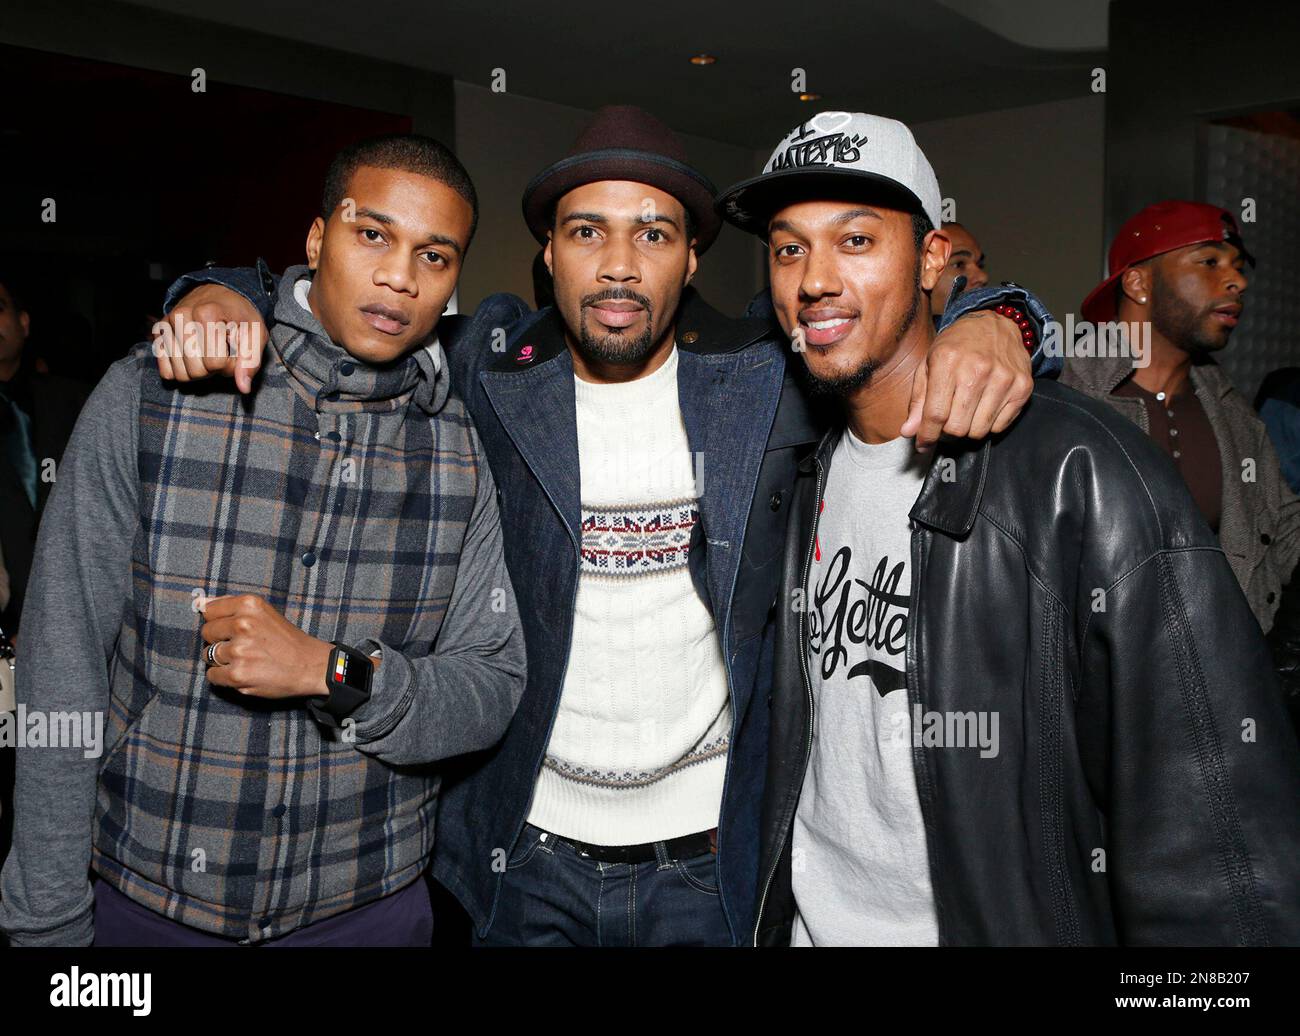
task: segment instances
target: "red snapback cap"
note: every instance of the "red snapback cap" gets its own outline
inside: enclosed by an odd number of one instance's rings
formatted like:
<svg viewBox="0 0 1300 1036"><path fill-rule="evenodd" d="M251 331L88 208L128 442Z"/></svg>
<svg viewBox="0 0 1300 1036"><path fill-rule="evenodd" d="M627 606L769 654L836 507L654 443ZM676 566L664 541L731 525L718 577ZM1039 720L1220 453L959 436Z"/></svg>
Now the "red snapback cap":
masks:
<svg viewBox="0 0 1300 1036"><path fill-rule="evenodd" d="M1235 219L1229 211L1204 203L1170 200L1150 205L1132 217L1123 225L1110 247L1108 255L1108 277L1087 296L1080 308L1084 319L1096 323L1114 320L1117 312L1116 284L1124 272L1134 264L1172 250L1210 241L1225 241L1235 245L1253 266L1255 260L1245 248Z"/></svg>

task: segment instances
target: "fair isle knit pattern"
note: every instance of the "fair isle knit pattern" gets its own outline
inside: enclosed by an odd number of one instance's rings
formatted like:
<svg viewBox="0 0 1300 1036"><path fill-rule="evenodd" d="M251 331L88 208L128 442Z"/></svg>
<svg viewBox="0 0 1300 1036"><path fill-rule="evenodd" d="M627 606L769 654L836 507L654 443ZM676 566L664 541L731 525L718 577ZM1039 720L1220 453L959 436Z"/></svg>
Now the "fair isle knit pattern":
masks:
<svg viewBox="0 0 1300 1036"><path fill-rule="evenodd" d="M584 508L582 528L582 574L587 575L613 577L630 577L666 572L686 566L692 529L698 517L693 500L683 500L667 504L627 509Z"/></svg>
<svg viewBox="0 0 1300 1036"><path fill-rule="evenodd" d="M567 779L580 783L611 788L644 786L652 784L684 768L726 753L729 740L724 737L703 745L673 765L652 771L596 771L547 756L544 764L550 766Z"/></svg>
<svg viewBox="0 0 1300 1036"><path fill-rule="evenodd" d="M697 594L687 565L692 532L698 519L699 472L692 457L678 401L676 350L661 367L642 379L620 384L595 384L575 379L582 513L581 563L572 642L560 704L527 819L536 826L583 842L611 845L638 844L706 830L717 825L732 721L728 688L718 637L710 613Z"/></svg>

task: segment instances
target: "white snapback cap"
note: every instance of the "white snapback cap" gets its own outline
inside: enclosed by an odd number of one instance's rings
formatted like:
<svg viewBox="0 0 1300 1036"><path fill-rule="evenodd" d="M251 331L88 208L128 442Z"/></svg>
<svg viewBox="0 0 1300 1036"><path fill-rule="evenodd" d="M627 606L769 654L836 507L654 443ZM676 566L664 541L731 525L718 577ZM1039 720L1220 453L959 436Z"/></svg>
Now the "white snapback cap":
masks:
<svg viewBox="0 0 1300 1036"><path fill-rule="evenodd" d="M941 223L941 196L937 179L928 160L904 122L868 114L833 111L819 113L791 131L776 148L758 176L735 185L722 193L715 203L722 218L743 230L766 237L767 223L773 211L795 200L846 197L876 198L889 207L924 213L936 229Z"/></svg>

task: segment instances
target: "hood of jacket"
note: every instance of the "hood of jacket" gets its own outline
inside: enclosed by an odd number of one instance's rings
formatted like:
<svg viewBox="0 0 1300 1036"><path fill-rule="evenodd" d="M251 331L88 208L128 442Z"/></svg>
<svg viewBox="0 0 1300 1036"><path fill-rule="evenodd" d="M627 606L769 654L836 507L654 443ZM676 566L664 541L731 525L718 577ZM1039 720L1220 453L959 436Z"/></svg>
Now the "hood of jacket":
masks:
<svg viewBox="0 0 1300 1036"><path fill-rule="evenodd" d="M290 376L316 403L318 411L393 410L405 405L414 392L414 402L430 416L441 410L450 393L450 378L436 331L427 343L387 364L375 364L359 359L331 339L307 304L314 273L304 265L288 268L278 284L270 346Z"/></svg>

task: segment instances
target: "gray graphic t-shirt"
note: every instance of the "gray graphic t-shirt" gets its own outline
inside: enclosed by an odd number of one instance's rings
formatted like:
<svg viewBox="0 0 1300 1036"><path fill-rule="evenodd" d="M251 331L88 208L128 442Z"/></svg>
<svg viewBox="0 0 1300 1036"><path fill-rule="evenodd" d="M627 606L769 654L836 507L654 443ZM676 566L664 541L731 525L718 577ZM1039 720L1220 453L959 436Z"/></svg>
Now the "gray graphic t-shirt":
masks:
<svg viewBox="0 0 1300 1036"><path fill-rule="evenodd" d="M806 620L810 634L808 669L814 697L814 740L794 822L792 848L793 888L797 906L792 945L936 945L938 938L923 823L914 774L905 658L910 606L911 562L909 513L921 488L931 458L915 453L911 439L900 438L877 446L862 442L846 429L835 451L827 481L811 567Z"/></svg>

